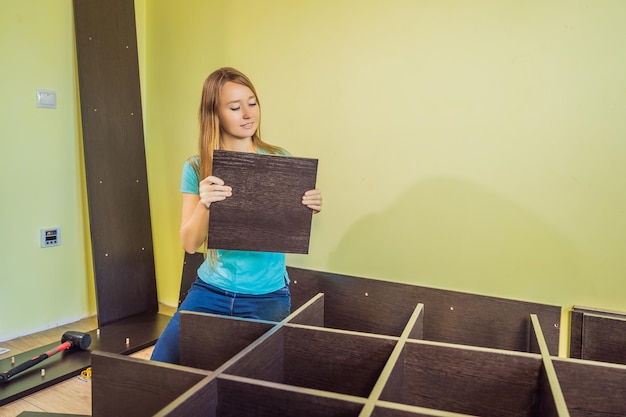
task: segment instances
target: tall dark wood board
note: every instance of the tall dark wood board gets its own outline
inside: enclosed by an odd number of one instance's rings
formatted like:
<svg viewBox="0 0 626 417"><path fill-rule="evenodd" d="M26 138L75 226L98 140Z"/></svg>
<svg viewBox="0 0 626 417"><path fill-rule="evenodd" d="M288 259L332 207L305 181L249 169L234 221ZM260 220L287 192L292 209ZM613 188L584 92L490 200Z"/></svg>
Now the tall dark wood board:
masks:
<svg viewBox="0 0 626 417"><path fill-rule="evenodd" d="M74 0L74 12L83 144L89 211L89 218L96 289L98 321L101 326L132 315L150 311L158 311L150 211L144 142L134 6L133 0Z"/></svg>

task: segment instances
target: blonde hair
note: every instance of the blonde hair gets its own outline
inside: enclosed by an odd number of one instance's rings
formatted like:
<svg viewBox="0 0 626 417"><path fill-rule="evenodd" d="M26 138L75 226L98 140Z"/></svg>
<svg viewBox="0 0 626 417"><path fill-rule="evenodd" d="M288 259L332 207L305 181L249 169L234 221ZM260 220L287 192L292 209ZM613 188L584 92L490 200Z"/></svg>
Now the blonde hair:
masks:
<svg viewBox="0 0 626 417"><path fill-rule="evenodd" d="M254 86L248 77L236 69L229 67L222 67L210 74L204 82L199 110L199 119L198 158L191 158L189 162L196 172L199 181L211 175L212 171L213 152L223 148L221 133L222 129L218 114L218 109L222 88L227 82L233 82L248 87L254 95L260 112L261 106ZM261 149L264 153L286 155L286 150L262 141L260 134L260 113L256 131L252 134L252 142L256 149ZM210 259L214 265L217 258L217 250L207 250Z"/></svg>

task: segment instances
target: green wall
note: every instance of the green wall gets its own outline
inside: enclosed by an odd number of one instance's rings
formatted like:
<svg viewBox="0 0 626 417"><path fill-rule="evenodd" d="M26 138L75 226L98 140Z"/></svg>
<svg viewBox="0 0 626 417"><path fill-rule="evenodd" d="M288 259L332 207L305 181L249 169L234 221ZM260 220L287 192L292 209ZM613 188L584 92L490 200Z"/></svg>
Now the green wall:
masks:
<svg viewBox="0 0 626 417"><path fill-rule="evenodd" d="M89 274L87 266L86 225L83 220L86 208L83 204L82 156L78 138L79 131L73 26L71 1L24 0L3 0L0 7L0 50L2 54L0 86L2 100L0 115L0 180L2 195L0 210L0 341L80 319L89 312L89 288L94 286L86 278ZM40 248L40 228L61 227L61 246ZM56 90L57 109L42 109L36 107L36 89Z"/></svg>
<svg viewBox="0 0 626 417"><path fill-rule="evenodd" d="M626 256L626 194L621 191L626 173L626 76L626 51L621 44L626 32L626 4L622 1L425 1L259 1L154 0L137 2L147 156L159 297L162 302L176 305L183 253L178 240L181 198L178 189L182 162L196 152L197 112L202 81L215 67L226 65L238 67L254 80L263 109L263 133L265 140L285 147L295 155L320 159L318 182L324 196L324 211L314 218L310 255L289 255L289 265L334 272L565 306L579 305L626 311ZM80 160L71 2L11 1L2 5L2 49L14 65L3 66L2 86L12 99L4 104L1 141L5 162L2 168L2 235L12 237L0 244L4 264L0 294L19 294L25 286L47 286L30 308L22 294L0 307L0 337L48 325L22 316L6 329L5 315L24 308L24 315L54 317L58 321L93 312L90 266ZM35 88L57 89L66 102L55 111L34 108ZM60 248L38 249L39 228L61 225L65 240ZM48 59L57 74L51 81L51 71L36 68L33 50L62 58L63 63ZM66 162L45 174L37 162L52 156ZM75 292L79 303L57 305L61 294ZM53 28L43 31L39 20L55 15ZM56 212L40 207L43 199L58 208ZM63 267L48 269L47 261ZM10 181L19 172L20 184Z"/></svg>
<svg viewBox="0 0 626 417"><path fill-rule="evenodd" d="M69 323L94 314L96 310L82 149L72 0L3 0L0 4L0 51L2 55L0 86L2 101L0 105L0 181L2 196L0 213L0 341ZM145 0L136 1L141 64L145 64ZM57 97L57 109L36 108L36 89L55 90ZM40 239L41 228L61 228L61 246L41 248Z"/></svg>
<svg viewBox="0 0 626 417"><path fill-rule="evenodd" d="M289 255L290 265L361 276L565 306L580 305L626 311L626 256L626 193L622 192L626 169L626 87L625 66L626 4L622 1L406 1L322 0L313 2L271 1L212 2L192 0L180 3L153 0L147 8L148 134L152 154L150 163L160 297L170 303L176 302L181 251L177 239L181 201L177 191L181 165L195 151L197 130L196 112L203 78L217 66L232 65L247 73L255 83L262 103L264 138L300 156L320 158L318 182L325 198L324 212L314 218L310 255Z"/></svg>

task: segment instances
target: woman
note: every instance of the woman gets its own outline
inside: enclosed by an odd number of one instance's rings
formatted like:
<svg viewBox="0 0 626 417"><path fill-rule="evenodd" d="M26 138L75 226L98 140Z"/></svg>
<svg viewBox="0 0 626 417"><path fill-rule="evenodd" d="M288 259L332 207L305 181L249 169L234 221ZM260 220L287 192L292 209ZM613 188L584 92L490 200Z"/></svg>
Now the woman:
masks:
<svg viewBox="0 0 626 417"><path fill-rule="evenodd" d="M211 73L204 83L199 114L200 123L199 154L186 162L183 169L181 189L183 196L180 236L183 248L187 253L193 253L207 240L210 206L231 196L233 190L220 179L211 175L213 151L217 149L230 151L289 155L285 150L262 141L260 135L260 106L254 86L248 78L236 69L225 67ZM178 343L179 311L183 310L273 321L280 321L289 314L291 305L288 278L284 254L278 253L214 250L209 250L208 255L198 270L198 276L181 305L164 330L152 353L153 360L178 364L179 356ZM321 210L322 198L319 190L309 190L302 196L302 203L316 213Z"/></svg>

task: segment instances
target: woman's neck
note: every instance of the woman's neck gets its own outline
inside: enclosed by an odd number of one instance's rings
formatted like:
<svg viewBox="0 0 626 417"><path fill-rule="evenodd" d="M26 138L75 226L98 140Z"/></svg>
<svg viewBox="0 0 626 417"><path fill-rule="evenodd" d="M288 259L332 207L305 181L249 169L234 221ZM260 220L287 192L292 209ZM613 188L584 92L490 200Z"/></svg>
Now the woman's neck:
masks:
<svg viewBox="0 0 626 417"><path fill-rule="evenodd" d="M253 153L257 152L256 146L254 144L251 138L236 139L234 138L222 138L222 147L224 150L240 152L246 152Z"/></svg>

